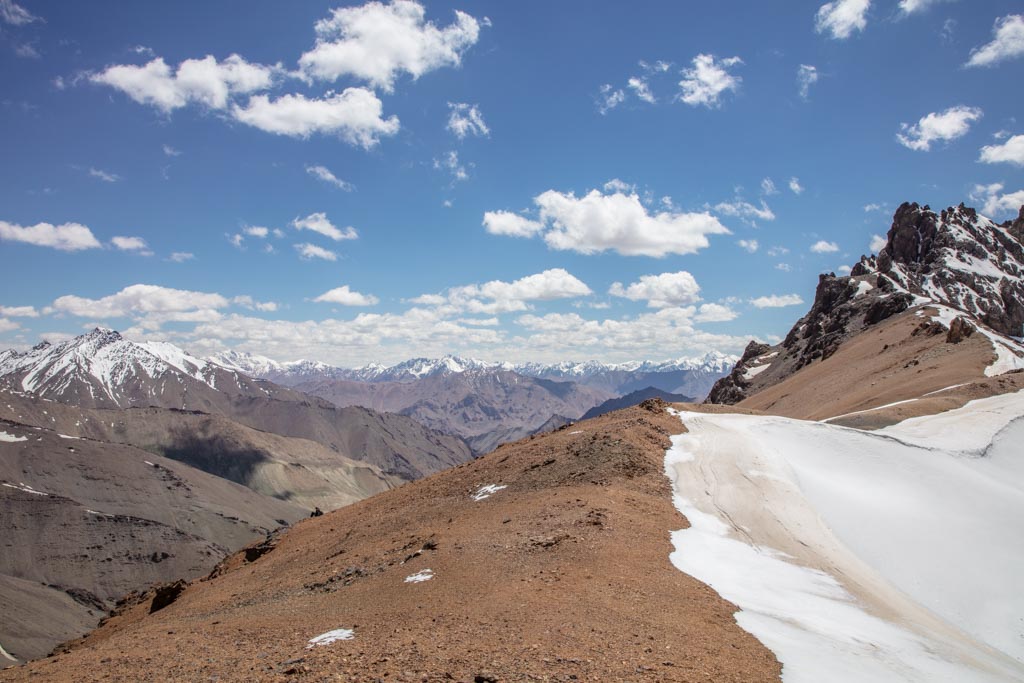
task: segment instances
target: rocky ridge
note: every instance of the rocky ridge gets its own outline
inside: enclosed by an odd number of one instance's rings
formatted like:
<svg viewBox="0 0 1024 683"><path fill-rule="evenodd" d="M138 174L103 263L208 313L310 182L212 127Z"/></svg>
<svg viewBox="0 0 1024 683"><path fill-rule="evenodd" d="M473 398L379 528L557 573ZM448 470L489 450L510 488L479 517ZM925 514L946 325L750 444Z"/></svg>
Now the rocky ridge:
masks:
<svg viewBox="0 0 1024 683"><path fill-rule="evenodd" d="M967 329L980 329L991 340L996 358L992 372L1023 365L1024 348L1019 341L1024 332L1024 206L1018 219L998 225L962 204L937 213L928 207L906 202L897 209L885 245L876 256L863 256L847 276L821 274L811 309L795 324L782 343L774 347L752 342L730 374L717 382L709 394L707 403L735 404L765 388L778 383L811 364L828 359L852 337L908 310L931 312L921 324L920 334L947 333L950 343L970 335Z"/></svg>

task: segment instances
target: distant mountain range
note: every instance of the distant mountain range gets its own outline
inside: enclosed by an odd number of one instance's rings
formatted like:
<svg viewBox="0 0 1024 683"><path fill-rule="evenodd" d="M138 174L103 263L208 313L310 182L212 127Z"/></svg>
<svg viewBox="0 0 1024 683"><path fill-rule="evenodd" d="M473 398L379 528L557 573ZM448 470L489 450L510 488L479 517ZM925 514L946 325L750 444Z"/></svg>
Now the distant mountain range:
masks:
<svg viewBox="0 0 1024 683"><path fill-rule="evenodd" d="M499 445L578 419L600 403L642 390L702 400L716 380L727 373L738 358L713 351L701 357L669 361L608 364L593 361L550 364L490 362L450 355L438 359L414 358L392 366L373 364L354 369L337 368L313 361L279 363L265 357L235 352L212 356L206 360L244 375L260 377L327 400L339 406L359 406L407 415L429 427L464 438L476 454L486 453Z"/></svg>

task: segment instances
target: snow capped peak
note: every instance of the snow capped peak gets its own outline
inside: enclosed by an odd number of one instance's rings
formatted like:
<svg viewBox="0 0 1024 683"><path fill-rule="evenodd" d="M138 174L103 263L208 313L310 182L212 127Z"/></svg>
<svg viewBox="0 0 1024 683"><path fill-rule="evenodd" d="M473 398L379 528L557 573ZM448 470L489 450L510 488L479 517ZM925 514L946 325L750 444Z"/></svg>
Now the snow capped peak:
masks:
<svg viewBox="0 0 1024 683"><path fill-rule="evenodd" d="M124 386L133 382L161 378L170 374L186 375L213 387L214 377L208 362L190 355L181 349L167 342L150 342L138 343L126 340L116 331L104 328L96 328L90 332L55 345L44 342L23 353L11 352L0 357L0 376L19 385L21 390L43 396L61 396L68 392L82 390L95 397L97 391L119 405Z"/></svg>

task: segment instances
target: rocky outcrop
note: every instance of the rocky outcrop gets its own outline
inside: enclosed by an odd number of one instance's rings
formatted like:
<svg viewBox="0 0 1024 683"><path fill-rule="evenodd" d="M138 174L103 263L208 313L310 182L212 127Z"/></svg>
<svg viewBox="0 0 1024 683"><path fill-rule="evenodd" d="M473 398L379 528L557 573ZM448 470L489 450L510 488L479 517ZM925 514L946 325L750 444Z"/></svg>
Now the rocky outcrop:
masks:
<svg viewBox="0 0 1024 683"><path fill-rule="evenodd" d="M745 399L750 383L746 378L750 362L771 350L769 345L752 340L745 349L743 354L729 375L717 381L706 399L705 403L731 405Z"/></svg>
<svg viewBox="0 0 1024 683"><path fill-rule="evenodd" d="M794 326L772 355L769 368L758 367L756 374L750 371L747 353L729 376L719 381L709 395L708 403L735 403L819 360L830 358L847 339L919 304L933 302L962 312L948 331L948 343L960 343L982 325L1011 338L1024 334L1024 206L1017 218L999 225L962 204L937 213L929 207L906 202L897 209L883 247L876 256L862 256L846 278L830 273L820 275L812 308ZM769 348L756 350L757 356L769 357Z"/></svg>

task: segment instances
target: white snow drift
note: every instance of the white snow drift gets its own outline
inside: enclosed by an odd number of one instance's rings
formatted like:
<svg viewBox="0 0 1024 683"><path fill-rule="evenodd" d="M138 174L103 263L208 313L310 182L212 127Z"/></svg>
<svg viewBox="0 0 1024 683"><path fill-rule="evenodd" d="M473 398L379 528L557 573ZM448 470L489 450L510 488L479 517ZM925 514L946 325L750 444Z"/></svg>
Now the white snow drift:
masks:
<svg viewBox="0 0 1024 683"><path fill-rule="evenodd" d="M777 417L681 412L689 432L675 437L666 457L666 473L673 482L675 504L692 526L673 533L675 567L703 581L740 607L736 621L773 650L782 663L785 681L1024 681L1024 590L1024 454L1018 445L1024 440L1024 392L975 401L960 409L914 420L874 433L825 424Z"/></svg>

